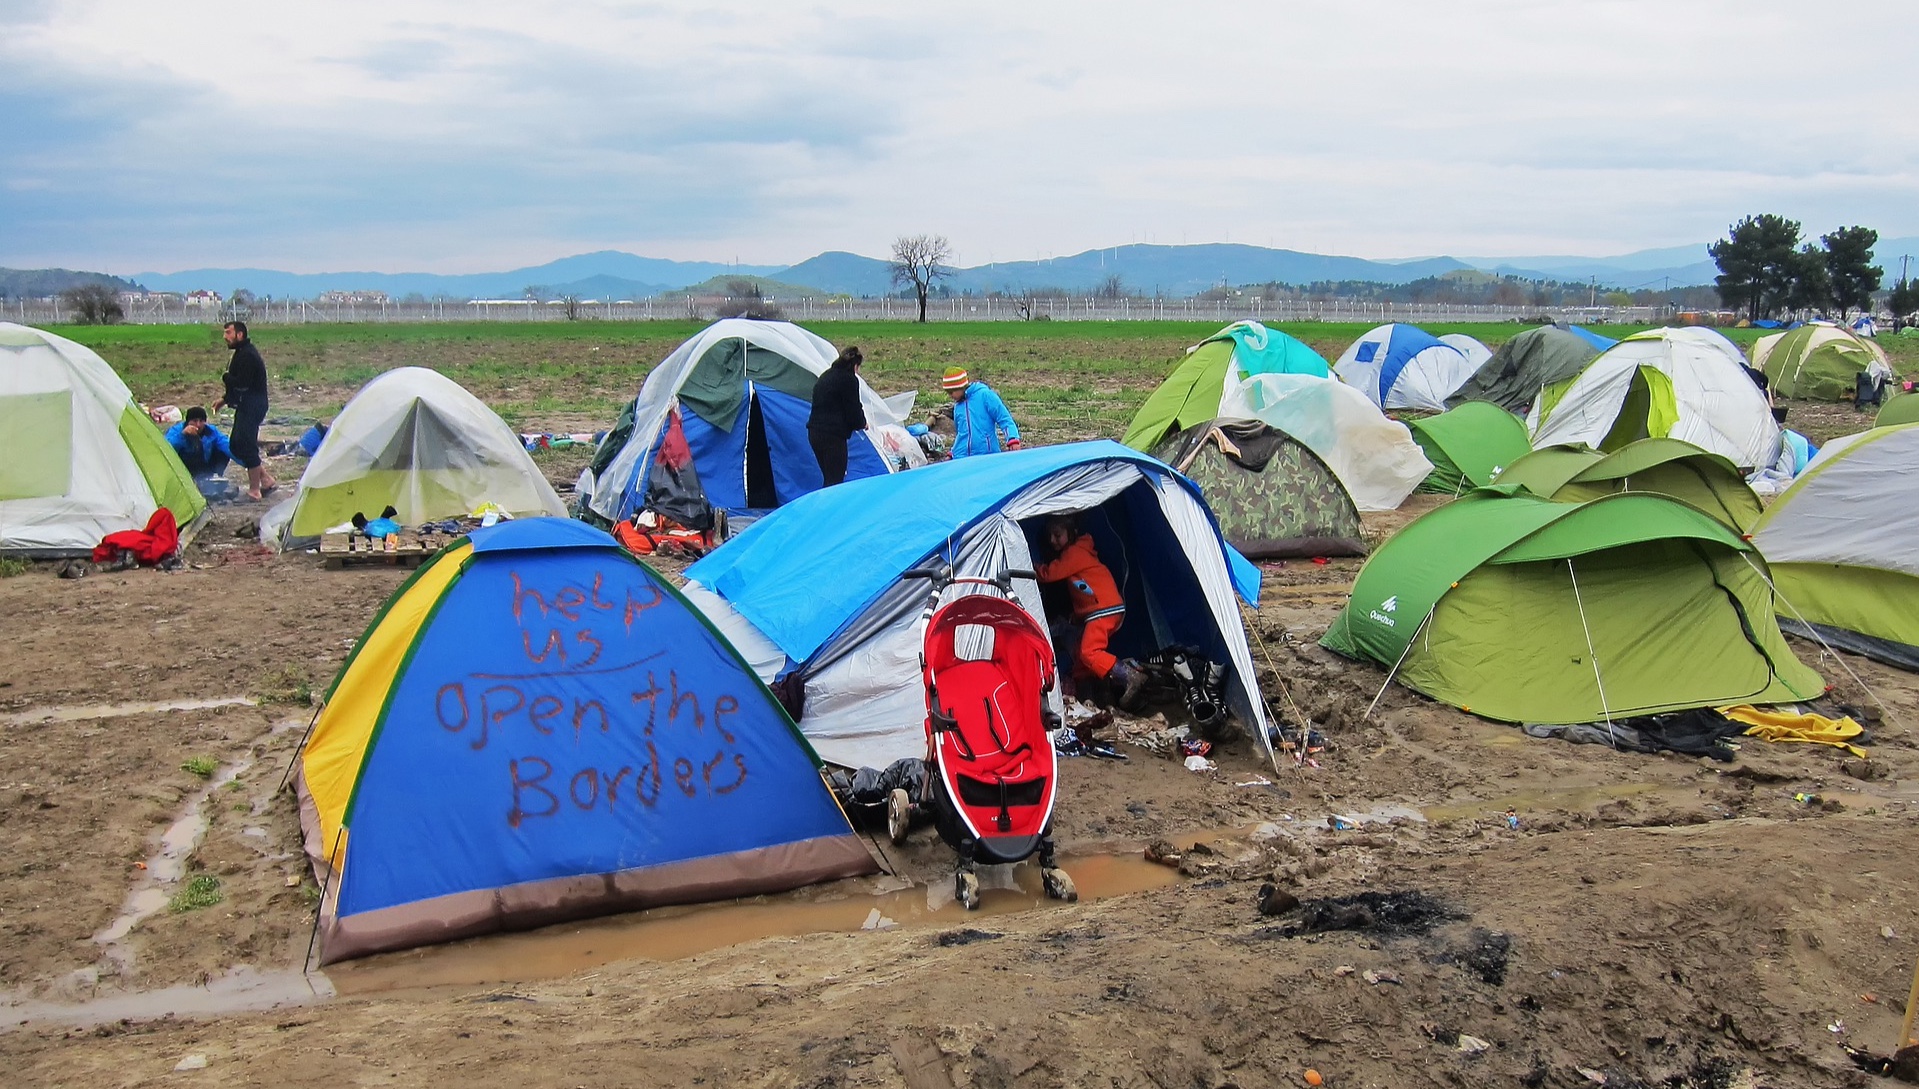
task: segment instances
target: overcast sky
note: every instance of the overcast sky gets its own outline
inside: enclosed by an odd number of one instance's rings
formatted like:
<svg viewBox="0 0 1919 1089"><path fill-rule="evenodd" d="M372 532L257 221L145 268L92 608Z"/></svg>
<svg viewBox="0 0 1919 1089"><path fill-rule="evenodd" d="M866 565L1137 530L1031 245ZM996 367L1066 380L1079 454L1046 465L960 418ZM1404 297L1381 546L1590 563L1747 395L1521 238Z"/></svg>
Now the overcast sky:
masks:
<svg viewBox="0 0 1919 1089"><path fill-rule="evenodd" d="M1211 2L734 3L714 0L546 5L479 0L279 4L0 0L0 265L136 272L247 265L293 270L490 271L606 248L668 258L786 264L835 248L881 257L901 233L945 233L964 265L1059 255L1130 242L1239 242L1359 256L1605 254L1710 240L1741 214L1778 211L1819 232L1858 222L1889 236L1919 234L1919 112L1906 92L1919 59L1909 0L1807 3L1802 0L1434 0Z"/></svg>

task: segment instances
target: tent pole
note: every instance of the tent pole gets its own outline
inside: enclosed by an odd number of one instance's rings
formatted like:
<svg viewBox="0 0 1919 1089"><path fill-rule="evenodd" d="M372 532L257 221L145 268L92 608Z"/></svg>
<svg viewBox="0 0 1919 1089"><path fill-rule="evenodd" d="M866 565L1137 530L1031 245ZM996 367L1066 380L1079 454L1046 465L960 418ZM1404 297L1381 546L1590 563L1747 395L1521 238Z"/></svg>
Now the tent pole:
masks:
<svg viewBox="0 0 1919 1089"><path fill-rule="evenodd" d="M1742 557L1764 581L1777 599L1788 607L1799 622L1805 626L1825 654L1831 657L1880 709L1882 716L1892 718L1890 710L1876 692L1863 681L1789 600L1784 597L1766 571L1758 567L1747 554L1741 553Z"/></svg>
<svg viewBox="0 0 1919 1089"><path fill-rule="evenodd" d="M1281 693L1282 698L1289 712L1296 720L1301 731L1300 754L1305 752L1305 736L1310 724L1294 701L1273 657L1252 617L1248 616L1250 608L1242 601L1239 606L1243 624L1253 635ZM1270 737L1266 735L1266 730L1263 726L1260 731L1262 743L1277 774L1280 770L1277 751ZM1265 706L1269 719L1273 718L1271 706ZM1264 695L1255 691L1261 703L1266 704Z"/></svg>
<svg viewBox="0 0 1919 1089"><path fill-rule="evenodd" d="M287 788L294 767L298 760L324 708L324 704L316 708L291 757L281 780L275 790L276 794Z"/></svg>
<svg viewBox="0 0 1919 1089"><path fill-rule="evenodd" d="M1618 743L1610 713L1608 701L1604 691L1602 677L1591 635L1571 558L1567 557L1567 562L1576 604L1579 614L1595 677L1596 685L1612 746L1617 749Z"/></svg>
<svg viewBox="0 0 1919 1089"><path fill-rule="evenodd" d="M346 829L343 824L337 832L333 849L328 858L328 869L321 888L321 892L302 968L303 975L311 970L311 965L321 919L327 907L327 898L337 867L339 845Z"/></svg>
<svg viewBox="0 0 1919 1089"><path fill-rule="evenodd" d="M1384 682L1369 705L1368 709L1362 716L1362 721L1369 719L1401 666L1410 652L1411 647L1418 639L1426 624L1436 609L1436 605L1429 611L1413 632L1399 658L1389 672Z"/></svg>

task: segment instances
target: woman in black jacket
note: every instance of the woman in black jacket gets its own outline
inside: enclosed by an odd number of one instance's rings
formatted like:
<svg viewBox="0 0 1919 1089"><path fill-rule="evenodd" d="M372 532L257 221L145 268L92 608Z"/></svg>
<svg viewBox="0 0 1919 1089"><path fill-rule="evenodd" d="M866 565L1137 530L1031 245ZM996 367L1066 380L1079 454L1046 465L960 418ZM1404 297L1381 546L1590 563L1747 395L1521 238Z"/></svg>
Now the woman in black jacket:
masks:
<svg viewBox="0 0 1919 1089"><path fill-rule="evenodd" d="M867 423L861 403L858 373L863 357L858 346L847 346L818 380L813 388L811 410L808 422L808 437L827 487L844 482L848 463L848 441L853 434L867 429Z"/></svg>

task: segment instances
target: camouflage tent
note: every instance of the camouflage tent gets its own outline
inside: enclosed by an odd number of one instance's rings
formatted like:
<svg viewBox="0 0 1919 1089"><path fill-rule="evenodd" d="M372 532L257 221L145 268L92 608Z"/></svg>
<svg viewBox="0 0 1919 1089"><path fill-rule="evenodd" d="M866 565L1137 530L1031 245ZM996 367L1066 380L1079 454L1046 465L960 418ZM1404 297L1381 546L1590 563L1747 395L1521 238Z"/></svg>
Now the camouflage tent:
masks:
<svg viewBox="0 0 1919 1089"><path fill-rule="evenodd" d="M1308 447L1281 431L1256 421L1215 419L1170 436L1152 452L1200 487L1228 542L1249 558L1304 556L1363 555L1365 550L1359 515L1353 501L1332 470Z"/></svg>

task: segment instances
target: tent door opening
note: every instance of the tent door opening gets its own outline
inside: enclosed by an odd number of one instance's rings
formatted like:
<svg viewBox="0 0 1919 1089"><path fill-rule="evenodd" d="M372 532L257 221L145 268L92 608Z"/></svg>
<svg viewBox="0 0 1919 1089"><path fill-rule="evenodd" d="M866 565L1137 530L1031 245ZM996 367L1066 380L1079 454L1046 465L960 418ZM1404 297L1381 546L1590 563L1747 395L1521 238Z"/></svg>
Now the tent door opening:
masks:
<svg viewBox="0 0 1919 1089"><path fill-rule="evenodd" d="M780 505L776 487L770 446L768 442L760 397L749 385L748 410L748 423L745 454L745 492L748 508L768 511Z"/></svg>

